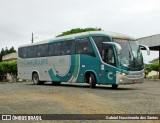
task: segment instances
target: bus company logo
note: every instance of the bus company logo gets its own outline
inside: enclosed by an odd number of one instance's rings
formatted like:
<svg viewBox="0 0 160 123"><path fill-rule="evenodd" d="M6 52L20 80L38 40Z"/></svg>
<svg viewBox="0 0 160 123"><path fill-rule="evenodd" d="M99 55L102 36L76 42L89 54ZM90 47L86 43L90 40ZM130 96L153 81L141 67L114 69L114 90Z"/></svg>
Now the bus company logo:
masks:
<svg viewBox="0 0 160 123"><path fill-rule="evenodd" d="M108 73L108 77L111 81L113 78L113 73L111 72Z"/></svg>
<svg viewBox="0 0 160 123"><path fill-rule="evenodd" d="M11 115L2 115L2 120L11 120Z"/></svg>

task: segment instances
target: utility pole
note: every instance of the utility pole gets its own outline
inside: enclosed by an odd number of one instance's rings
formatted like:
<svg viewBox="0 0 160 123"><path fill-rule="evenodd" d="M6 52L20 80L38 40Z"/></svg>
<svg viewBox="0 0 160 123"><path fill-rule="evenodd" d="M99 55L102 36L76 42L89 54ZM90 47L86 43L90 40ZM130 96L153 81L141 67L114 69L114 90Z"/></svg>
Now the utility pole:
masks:
<svg viewBox="0 0 160 123"><path fill-rule="evenodd" d="M33 32L32 35L31 43L33 43Z"/></svg>

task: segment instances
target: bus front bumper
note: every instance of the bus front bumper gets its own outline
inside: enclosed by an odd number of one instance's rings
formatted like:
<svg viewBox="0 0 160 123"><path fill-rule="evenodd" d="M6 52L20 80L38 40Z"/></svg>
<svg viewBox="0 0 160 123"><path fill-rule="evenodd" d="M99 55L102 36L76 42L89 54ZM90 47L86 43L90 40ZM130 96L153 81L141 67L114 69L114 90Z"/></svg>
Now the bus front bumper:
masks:
<svg viewBox="0 0 160 123"><path fill-rule="evenodd" d="M129 72L129 74L125 75L122 74L118 72L115 74L117 74L116 79L116 84L134 84L143 83L144 79L144 76L143 71L138 71L140 72Z"/></svg>

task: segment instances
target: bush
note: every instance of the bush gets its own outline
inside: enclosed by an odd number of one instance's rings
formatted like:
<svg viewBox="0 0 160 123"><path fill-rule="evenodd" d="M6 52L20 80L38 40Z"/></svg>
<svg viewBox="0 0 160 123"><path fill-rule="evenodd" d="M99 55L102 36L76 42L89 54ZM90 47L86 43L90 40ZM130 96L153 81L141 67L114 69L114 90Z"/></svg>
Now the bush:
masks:
<svg viewBox="0 0 160 123"><path fill-rule="evenodd" d="M17 61L2 61L4 62L0 62L0 71L4 74L5 74L9 73L12 77L12 78L15 82L17 79L16 80L17 76Z"/></svg>
<svg viewBox="0 0 160 123"><path fill-rule="evenodd" d="M144 75L145 73L145 78L146 78L148 74L152 71L151 65L146 65L145 68Z"/></svg>
<svg viewBox="0 0 160 123"><path fill-rule="evenodd" d="M152 63L145 66L145 72L144 70L145 75L145 79L147 75L152 71L160 72L159 71L159 61L157 60L155 61L152 62ZM149 78L156 79L158 76L157 75L153 77L147 77Z"/></svg>
<svg viewBox="0 0 160 123"><path fill-rule="evenodd" d="M160 62L156 61L151 64L151 68L153 71L157 71L158 73L159 69L159 63Z"/></svg>

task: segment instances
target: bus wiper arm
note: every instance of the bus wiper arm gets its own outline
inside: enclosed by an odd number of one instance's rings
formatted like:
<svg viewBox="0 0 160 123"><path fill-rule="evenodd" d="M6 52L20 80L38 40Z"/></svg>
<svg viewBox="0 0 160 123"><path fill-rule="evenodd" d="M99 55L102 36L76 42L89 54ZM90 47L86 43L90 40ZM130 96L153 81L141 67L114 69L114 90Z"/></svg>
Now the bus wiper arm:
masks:
<svg viewBox="0 0 160 123"><path fill-rule="evenodd" d="M142 67L136 59L137 58L133 57L134 62L136 62L141 69Z"/></svg>

